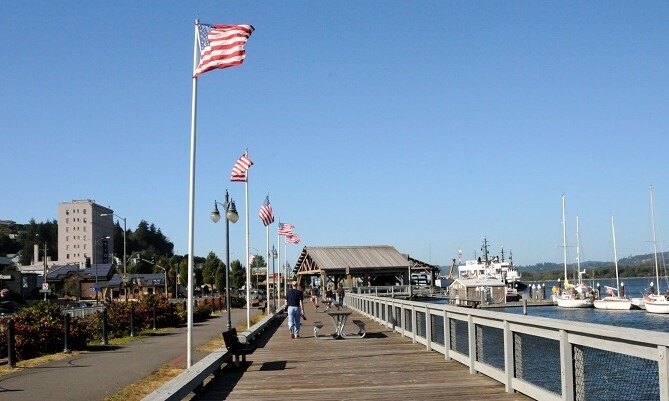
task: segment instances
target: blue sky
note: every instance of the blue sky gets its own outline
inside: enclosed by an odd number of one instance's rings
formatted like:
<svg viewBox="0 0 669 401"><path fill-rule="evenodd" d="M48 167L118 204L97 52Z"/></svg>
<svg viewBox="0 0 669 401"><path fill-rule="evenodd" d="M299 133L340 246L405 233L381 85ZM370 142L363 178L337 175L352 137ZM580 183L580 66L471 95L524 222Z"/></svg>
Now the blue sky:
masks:
<svg viewBox="0 0 669 401"><path fill-rule="evenodd" d="M288 260L293 266L303 246L388 244L421 260L447 266L461 247L464 259L472 259L486 236L495 254L502 245L520 265L562 261L561 194L566 193L568 243L575 243L575 220L579 215L582 260L613 260L610 216L615 215L618 257L653 252L648 185L654 184L658 246L667 249L669 186L667 163L669 112L669 3L660 1L535 2L531 1L335 1L169 1L163 2L25 1L0 3L0 82L4 196L0 197L0 218L20 222L55 220L59 202L90 198L123 216L133 230L142 219L157 225L174 244L176 253L187 253L190 138L194 19L207 23L253 24L256 29L247 44L247 57L243 66L208 72L198 79L195 253L204 257L210 250L224 256L224 226L208 219L215 198L221 201L227 188L244 214L244 185L228 181L232 165L247 147L251 160L249 199L251 246L264 254L267 234L257 214L267 192L277 219L295 225L303 243L288 246ZM244 218L231 227L231 258L244 259ZM271 243L276 244L276 222L270 229Z"/></svg>

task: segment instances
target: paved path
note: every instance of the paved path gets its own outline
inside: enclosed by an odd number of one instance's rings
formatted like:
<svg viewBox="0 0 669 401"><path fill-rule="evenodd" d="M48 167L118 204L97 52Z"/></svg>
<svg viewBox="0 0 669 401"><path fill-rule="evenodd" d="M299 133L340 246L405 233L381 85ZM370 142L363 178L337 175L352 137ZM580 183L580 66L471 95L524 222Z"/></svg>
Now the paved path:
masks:
<svg viewBox="0 0 669 401"><path fill-rule="evenodd" d="M185 326L169 331L160 332L122 345L102 347L96 350L77 354L65 359L22 370L0 377L0 400L23 401L49 400L54 401L100 401L116 393L121 389L149 375L166 364L185 367L187 356L187 328ZM192 340L195 349L215 338L220 338L220 333L226 329L227 319L225 312L221 315L215 316L207 321L193 325ZM232 324L235 326L246 323L246 309L232 309ZM193 352L192 358L194 363L204 357L206 353ZM251 313L260 313L253 309Z"/></svg>

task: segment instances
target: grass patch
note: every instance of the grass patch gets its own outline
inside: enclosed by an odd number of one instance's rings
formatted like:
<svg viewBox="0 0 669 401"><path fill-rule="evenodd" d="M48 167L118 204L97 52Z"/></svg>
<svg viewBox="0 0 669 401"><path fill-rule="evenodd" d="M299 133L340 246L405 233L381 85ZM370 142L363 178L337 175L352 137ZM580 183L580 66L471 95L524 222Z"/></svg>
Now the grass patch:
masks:
<svg viewBox="0 0 669 401"><path fill-rule="evenodd" d="M120 390L115 394L104 399L104 401L139 401L173 378L177 376L185 370L184 368L169 366L163 366L152 374Z"/></svg>

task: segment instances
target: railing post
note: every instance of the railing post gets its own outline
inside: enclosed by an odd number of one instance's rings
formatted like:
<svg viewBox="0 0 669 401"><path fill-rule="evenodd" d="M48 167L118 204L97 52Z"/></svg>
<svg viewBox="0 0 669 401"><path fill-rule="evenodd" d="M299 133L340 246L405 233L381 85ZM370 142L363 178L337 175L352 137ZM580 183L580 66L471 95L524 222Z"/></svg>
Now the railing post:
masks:
<svg viewBox="0 0 669 401"><path fill-rule="evenodd" d="M669 347L665 346L658 346L659 355L658 362L658 373L660 386L659 390L660 394L660 401L669 401Z"/></svg>
<svg viewBox="0 0 669 401"><path fill-rule="evenodd" d="M444 310L443 313L444 336L444 346L445 352L444 354L447 361L451 360L450 354L451 338L450 325L450 321L447 310Z"/></svg>
<svg viewBox="0 0 669 401"><path fill-rule="evenodd" d="M425 314L426 324L425 331L426 329L425 335L427 347L427 350L430 351L432 350L432 321L430 312L429 305L425 305Z"/></svg>
<svg viewBox="0 0 669 401"><path fill-rule="evenodd" d="M469 354L470 370L470 374L475 374L476 372L475 368L476 354L476 340L475 325L473 321L473 316L470 314L468 314L468 320L467 318L468 328L468 338L469 348L468 350Z"/></svg>
<svg viewBox="0 0 669 401"><path fill-rule="evenodd" d="M512 381L514 377L514 369L515 363L514 358L513 337L513 333L510 328L510 323L506 320L504 320L503 334L504 348L504 354L505 384L505 388L507 393L513 393L514 391Z"/></svg>
<svg viewBox="0 0 669 401"><path fill-rule="evenodd" d="M562 392L562 400L567 401L574 401L574 376L572 360L573 362L573 353L572 346L569 341L568 334L565 330L559 330L560 344L560 356L561 378L562 384L561 388Z"/></svg>

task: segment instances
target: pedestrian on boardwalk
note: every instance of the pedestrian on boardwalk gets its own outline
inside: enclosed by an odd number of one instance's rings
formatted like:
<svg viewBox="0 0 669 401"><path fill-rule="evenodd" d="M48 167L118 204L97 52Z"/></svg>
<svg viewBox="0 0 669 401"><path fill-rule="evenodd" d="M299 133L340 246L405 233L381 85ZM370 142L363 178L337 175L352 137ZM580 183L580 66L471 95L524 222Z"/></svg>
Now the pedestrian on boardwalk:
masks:
<svg viewBox="0 0 669 401"><path fill-rule="evenodd" d="M318 309L319 305L319 298L318 300L319 294L319 290L318 286L314 285L312 285L311 292L311 300L315 308Z"/></svg>
<svg viewBox="0 0 669 401"><path fill-rule="evenodd" d="M325 312L326 311L327 312L330 308L334 300L334 293L332 285L328 285L325 295L325 299L324 299L326 306Z"/></svg>
<svg viewBox="0 0 669 401"><path fill-rule="evenodd" d="M339 307L343 306L343 302L345 294L345 291L343 286L340 282L339 286L336 291L338 299L338 310L339 308Z"/></svg>
<svg viewBox="0 0 669 401"><path fill-rule="evenodd" d="M291 335L291 338L299 338L299 334L301 323L301 319L304 315L303 297L302 286L299 286L297 281L292 281L292 288L288 290L286 296L288 319L288 324Z"/></svg>

